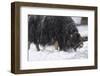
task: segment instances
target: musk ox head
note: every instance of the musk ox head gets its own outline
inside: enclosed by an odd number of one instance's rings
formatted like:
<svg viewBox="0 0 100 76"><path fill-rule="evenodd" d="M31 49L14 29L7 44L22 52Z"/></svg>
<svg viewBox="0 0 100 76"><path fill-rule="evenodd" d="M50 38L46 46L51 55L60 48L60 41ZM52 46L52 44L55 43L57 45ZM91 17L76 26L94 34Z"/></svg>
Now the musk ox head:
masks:
<svg viewBox="0 0 100 76"><path fill-rule="evenodd" d="M78 48L82 47L83 45L82 37L81 37L80 33L79 33L75 23L72 22L72 24L71 22L68 26L67 24L67 28L65 32L66 32L65 43L64 51L65 50L66 52L69 48L73 48L75 50Z"/></svg>
<svg viewBox="0 0 100 76"><path fill-rule="evenodd" d="M83 43L82 38L78 32L73 33L70 37L71 47L75 49L76 50L79 46L79 48L83 46Z"/></svg>

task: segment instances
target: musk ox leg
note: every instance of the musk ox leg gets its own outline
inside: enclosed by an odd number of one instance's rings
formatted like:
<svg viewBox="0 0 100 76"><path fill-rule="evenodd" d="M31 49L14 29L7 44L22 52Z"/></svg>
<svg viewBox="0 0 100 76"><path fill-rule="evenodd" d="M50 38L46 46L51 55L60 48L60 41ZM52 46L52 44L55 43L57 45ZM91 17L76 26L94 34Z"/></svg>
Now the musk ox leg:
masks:
<svg viewBox="0 0 100 76"><path fill-rule="evenodd" d="M62 37L63 36L59 36L58 34L57 39L59 47L59 51L65 50L64 41Z"/></svg>
<svg viewBox="0 0 100 76"><path fill-rule="evenodd" d="M37 51L41 51L40 50L38 42L36 45Z"/></svg>
<svg viewBox="0 0 100 76"><path fill-rule="evenodd" d="M59 49L58 41L55 41L54 45L56 50L60 50Z"/></svg>

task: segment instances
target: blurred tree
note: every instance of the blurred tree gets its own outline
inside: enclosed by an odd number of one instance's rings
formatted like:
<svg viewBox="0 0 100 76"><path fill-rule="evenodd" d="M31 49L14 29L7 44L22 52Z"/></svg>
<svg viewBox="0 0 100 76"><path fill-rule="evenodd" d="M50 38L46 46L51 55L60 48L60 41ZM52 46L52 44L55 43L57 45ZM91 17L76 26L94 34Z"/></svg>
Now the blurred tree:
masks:
<svg viewBox="0 0 100 76"><path fill-rule="evenodd" d="M82 25L88 25L88 18L86 17L82 17L81 22Z"/></svg>

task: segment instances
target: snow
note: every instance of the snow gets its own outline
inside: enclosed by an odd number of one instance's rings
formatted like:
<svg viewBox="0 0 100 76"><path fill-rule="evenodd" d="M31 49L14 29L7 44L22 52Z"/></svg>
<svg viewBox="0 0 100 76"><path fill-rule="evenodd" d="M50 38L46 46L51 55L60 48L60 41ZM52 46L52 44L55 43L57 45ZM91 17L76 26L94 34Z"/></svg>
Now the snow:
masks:
<svg viewBox="0 0 100 76"><path fill-rule="evenodd" d="M79 31L79 32L81 35L82 36L88 36L88 26L84 25L79 26L77 27Z"/></svg>
<svg viewBox="0 0 100 76"><path fill-rule="evenodd" d="M48 46L43 50L42 48L41 51L37 51L37 50L34 45L35 44L31 44L31 46L29 50L29 59L27 60L32 61L39 61L43 60L41 61L46 60L59 60L72 59L79 59L88 58L88 52L87 48L88 50L87 44L88 46L88 42L84 42L84 46L82 48L78 48L76 51L72 49L70 49L66 52L64 51L54 50L54 47L53 49L49 49Z"/></svg>

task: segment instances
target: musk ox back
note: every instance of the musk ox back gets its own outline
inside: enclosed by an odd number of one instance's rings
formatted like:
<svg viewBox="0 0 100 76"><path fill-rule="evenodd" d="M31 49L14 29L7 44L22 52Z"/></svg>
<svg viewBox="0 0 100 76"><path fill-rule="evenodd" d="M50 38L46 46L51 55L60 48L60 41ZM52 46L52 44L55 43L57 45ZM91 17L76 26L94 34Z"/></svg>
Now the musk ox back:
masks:
<svg viewBox="0 0 100 76"><path fill-rule="evenodd" d="M46 45L52 45L56 43L57 41L59 49L60 50L66 51L71 48L76 49L81 46L82 42L82 39L79 33L75 23L72 19L71 17L67 16L68 17L62 16L45 16L35 15L31 15L29 16L28 27L28 41L30 46L30 43L34 43L35 44L38 51L40 50L39 45L45 46Z"/></svg>

